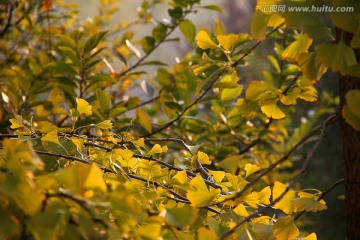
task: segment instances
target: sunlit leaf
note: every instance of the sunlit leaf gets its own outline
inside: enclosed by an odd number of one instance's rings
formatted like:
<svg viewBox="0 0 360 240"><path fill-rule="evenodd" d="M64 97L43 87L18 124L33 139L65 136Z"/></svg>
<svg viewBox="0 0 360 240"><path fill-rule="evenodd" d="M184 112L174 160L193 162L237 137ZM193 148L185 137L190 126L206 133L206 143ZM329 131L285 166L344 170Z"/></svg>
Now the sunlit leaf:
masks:
<svg viewBox="0 0 360 240"><path fill-rule="evenodd" d="M292 239L296 239L297 236L299 236L299 232L300 233L298 229L295 225L294 223L294 219L290 216L286 216L286 217L279 219L274 225L274 235L275 235L277 240Z"/></svg>
<svg viewBox="0 0 360 240"><path fill-rule="evenodd" d="M303 239L304 240L317 240L317 237L315 233L312 233L310 234Z"/></svg>
<svg viewBox="0 0 360 240"><path fill-rule="evenodd" d="M149 132L151 132L152 128L152 125L150 120L148 116L144 111L139 108L137 108L136 111L136 115L138 120L141 125L142 126Z"/></svg>
<svg viewBox="0 0 360 240"><path fill-rule="evenodd" d="M301 34L297 40L296 40L287 47L284 51L282 55L282 58L290 62L294 62L297 61L301 53L307 52L312 43L312 39L307 36L307 34Z"/></svg>
<svg viewBox="0 0 360 240"><path fill-rule="evenodd" d="M259 171L260 169L260 167L254 164L250 164L249 163L245 164L245 171L246 173L245 178L246 178L251 175Z"/></svg>
<svg viewBox="0 0 360 240"><path fill-rule="evenodd" d="M10 127L10 128L15 129L19 128L24 127L22 116L18 115L16 115L15 118L13 118L9 120L12 124Z"/></svg>
<svg viewBox="0 0 360 240"><path fill-rule="evenodd" d="M189 191L186 195L189 200L193 206L201 206L209 203L215 199L220 193L220 189L215 189L211 191Z"/></svg>
<svg viewBox="0 0 360 240"><path fill-rule="evenodd" d="M155 144L151 149L149 152L149 155L158 154L158 153L162 153L163 151L162 147L158 144Z"/></svg>
<svg viewBox="0 0 360 240"><path fill-rule="evenodd" d="M113 126L112 122L110 121L112 120L105 120L101 122L97 124L96 124L99 128L104 129L111 129Z"/></svg>
<svg viewBox="0 0 360 240"><path fill-rule="evenodd" d="M218 35L217 38L218 41L223 48L224 50L229 51L233 46L236 42L238 38L238 35L233 34L230 34L226 35Z"/></svg>
<svg viewBox="0 0 360 240"><path fill-rule="evenodd" d="M44 142L50 142L60 145L62 144L59 142L58 134L57 130L55 130L53 131L48 133L40 139Z"/></svg>
<svg viewBox="0 0 360 240"><path fill-rule="evenodd" d="M208 155L206 153L199 151L198 150L197 156L201 164L203 164L208 165L212 163L209 159Z"/></svg>
<svg viewBox="0 0 360 240"><path fill-rule="evenodd" d="M234 213L240 216L245 217L249 216L249 214L246 209L244 205L243 204L239 204L233 211L234 211Z"/></svg>
<svg viewBox="0 0 360 240"><path fill-rule="evenodd" d="M259 199L260 203L266 204L270 204L270 200L271 190L270 186L266 186L268 187L264 187L259 193Z"/></svg>
<svg viewBox="0 0 360 240"><path fill-rule="evenodd" d="M208 170L210 174L211 175L212 175L216 183L217 182L221 182L225 176L225 172L223 171L216 171Z"/></svg>
<svg viewBox="0 0 360 240"><path fill-rule="evenodd" d="M77 111L81 114L85 114L86 116L90 116L92 113L92 106L85 100L81 98L78 98L77 101Z"/></svg>
<svg viewBox="0 0 360 240"><path fill-rule="evenodd" d="M294 210L294 206L293 201L294 200L296 196L296 192L290 189L289 189L287 193L283 196L281 200L276 203L275 203L274 207L281 210L285 213L287 214L291 214ZM279 182L275 182L274 187L273 185L272 196L273 200L277 199L278 198L284 193L287 188L286 185L283 184Z"/></svg>
<svg viewBox="0 0 360 240"><path fill-rule="evenodd" d="M218 48L217 44L214 43L209 36L205 31L200 31L196 37L197 43L198 46L203 49L214 49Z"/></svg>
<svg viewBox="0 0 360 240"><path fill-rule="evenodd" d="M285 117L285 115L283 111L276 105L278 104L271 104L267 105L261 106L261 110L266 116L270 118L270 117L274 119L281 119Z"/></svg>

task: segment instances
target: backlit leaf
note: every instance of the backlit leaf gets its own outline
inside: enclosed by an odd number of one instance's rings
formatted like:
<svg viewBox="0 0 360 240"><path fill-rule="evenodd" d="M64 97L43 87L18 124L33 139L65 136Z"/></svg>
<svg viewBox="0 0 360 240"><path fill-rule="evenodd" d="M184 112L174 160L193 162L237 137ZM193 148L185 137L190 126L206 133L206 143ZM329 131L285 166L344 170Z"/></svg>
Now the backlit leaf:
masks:
<svg viewBox="0 0 360 240"><path fill-rule="evenodd" d="M223 48L224 50L229 51L238 39L238 35L234 34L230 34L226 35L218 35L217 38L218 41Z"/></svg>
<svg viewBox="0 0 360 240"><path fill-rule="evenodd" d="M81 98L78 98L77 101L77 111L81 114L85 114L86 116L90 116L92 113L92 106L85 100Z"/></svg>
<svg viewBox="0 0 360 240"><path fill-rule="evenodd" d="M59 142L57 130L55 130L53 131L48 133L40 139L44 142L50 142L60 145L62 144Z"/></svg>
<svg viewBox="0 0 360 240"><path fill-rule="evenodd" d="M148 154L151 155L156 154L164 152L163 151L162 147L158 144L155 144L151 149Z"/></svg>
<svg viewBox="0 0 360 240"><path fill-rule="evenodd" d="M198 46L203 49L214 49L218 48L217 44L214 43L209 36L205 31L200 31L196 37L197 43Z"/></svg>
<svg viewBox="0 0 360 240"><path fill-rule="evenodd" d="M190 20L186 19L179 24L179 27L182 33L185 37L188 42L192 43L194 40L196 32L196 28L194 24Z"/></svg>
<svg viewBox="0 0 360 240"><path fill-rule="evenodd" d="M296 192L290 189L289 189L287 193L285 194L281 200L276 203L275 203L274 207L283 211L284 213L289 214L293 213L294 209L293 200L294 200L296 196ZM274 186L273 187L272 196L273 200L274 200L281 196L287 188L286 185L283 184L279 182L275 182Z"/></svg>
<svg viewBox="0 0 360 240"><path fill-rule="evenodd" d="M290 216L287 216L283 218L278 220L277 221L274 225L274 234L277 240L282 240L286 239L291 240L297 239L295 238L300 235L298 234L300 233L298 229L295 225L294 223L294 219Z"/></svg>
<svg viewBox="0 0 360 240"><path fill-rule="evenodd" d="M135 113L136 113L137 118L139 122L141 125L142 126L149 132L151 132L152 128L152 125L150 120L148 116L144 111L139 108L137 108Z"/></svg>
<svg viewBox="0 0 360 240"><path fill-rule="evenodd" d="M298 39L291 43L284 51L282 55L282 58L290 62L294 62L297 61L301 53L307 52L312 43L312 39L307 36L307 34L301 34Z"/></svg>
<svg viewBox="0 0 360 240"><path fill-rule="evenodd" d="M9 120L12 124L10 127L10 128L15 129L19 128L24 127L22 116L18 115L16 115L15 118L13 118Z"/></svg>
<svg viewBox="0 0 360 240"><path fill-rule="evenodd" d="M294 207L294 211L298 212L299 211L315 212L320 211L327 209L327 208L326 204L324 200L319 200L318 202L318 197L312 194L305 192L298 192L299 198L294 199L293 202L295 209Z"/></svg>
<svg viewBox="0 0 360 240"><path fill-rule="evenodd" d="M208 155L206 153L199 151L198 150L197 156L201 164L203 164L208 165L212 163L209 159Z"/></svg>
<svg viewBox="0 0 360 240"><path fill-rule="evenodd" d="M261 110L266 116L270 118L270 117L274 119L281 119L285 117L285 115L283 111L276 105L278 104L271 104L267 105L261 106Z"/></svg>
<svg viewBox="0 0 360 240"><path fill-rule="evenodd" d="M303 239L304 240L317 240L317 237L315 233L312 233L310 234Z"/></svg>
<svg viewBox="0 0 360 240"><path fill-rule="evenodd" d="M105 120L97 124L96 125L96 126L102 129L111 129L113 126L112 122L110 121L112 120Z"/></svg>
<svg viewBox="0 0 360 240"><path fill-rule="evenodd" d="M260 170L260 167L254 164L250 164L248 163L246 164L245 165L245 171L246 173L245 178Z"/></svg>
<svg viewBox="0 0 360 240"><path fill-rule="evenodd" d="M204 227L200 227L198 230L198 240L218 240L219 238L216 234L216 233L211 230Z"/></svg>

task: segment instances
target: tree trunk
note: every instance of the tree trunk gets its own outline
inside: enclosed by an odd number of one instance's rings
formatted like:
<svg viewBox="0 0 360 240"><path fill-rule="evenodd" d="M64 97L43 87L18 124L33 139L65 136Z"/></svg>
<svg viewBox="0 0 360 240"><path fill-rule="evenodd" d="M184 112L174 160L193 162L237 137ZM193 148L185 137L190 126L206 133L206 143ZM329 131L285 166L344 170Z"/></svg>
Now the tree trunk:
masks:
<svg viewBox="0 0 360 240"><path fill-rule="evenodd" d="M347 240L360 239L360 132L356 130L346 123L345 119L341 118L340 123L342 132L343 150L343 154L345 166L345 184L346 218L346 230ZM348 91L354 89L360 89L360 78L347 76L340 75L339 74L340 105L341 109L346 103L345 96ZM349 47L353 35L352 34L338 29L338 42L341 38ZM360 49L355 49L356 57L359 63L360 57Z"/></svg>

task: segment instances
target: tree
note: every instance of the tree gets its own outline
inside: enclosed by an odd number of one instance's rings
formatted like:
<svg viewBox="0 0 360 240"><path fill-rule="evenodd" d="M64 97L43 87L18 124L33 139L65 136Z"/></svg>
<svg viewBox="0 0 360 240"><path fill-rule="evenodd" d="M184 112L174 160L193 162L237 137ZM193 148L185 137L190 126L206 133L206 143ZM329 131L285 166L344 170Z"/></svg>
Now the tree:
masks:
<svg viewBox="0 0 360 240"><path fill-rule="evenodd" d="M83 23L76 19L76 5L59 1L24 1L10 0L1 5L0 51L1 100L0 203L0 239L159 239L316 239L316 234L299 231L306 223L299 221L305 212L318 212L326 209L325 196L345 180L339 179L322 191L299 185L298 181L306 172L308 165L325 135L327 126L341 120L344 148L348 240L359 237L358 219L360 120L359 101L359 2L333 0L334 11L328 16L307 9L324 7L322 1L278 1L271 4L259 0L252 18L249 34L228 33L220 21L216 21L215 30L198 29L188 16L210 10L220 11L220 6L201 4L200 0L143 1L135 22L122 22L114 26L107 24L116 11L116 0L100 0L99 15ZM178 44L172 33L178 28L194 50L172 64L150 57L164 44ZM318 81L330 81L325 74L329 69L340 74L340 112L337 98L324 91L319 93L315 86ZM151 13L157 4L168 4L168 20L160 20ZM317 103L309 105L299 127L296 117L301 101ZM143 25L151 30L137 40L133 27ZM310 145L310 149L302 159L297 152L305 145Z"/></svg>

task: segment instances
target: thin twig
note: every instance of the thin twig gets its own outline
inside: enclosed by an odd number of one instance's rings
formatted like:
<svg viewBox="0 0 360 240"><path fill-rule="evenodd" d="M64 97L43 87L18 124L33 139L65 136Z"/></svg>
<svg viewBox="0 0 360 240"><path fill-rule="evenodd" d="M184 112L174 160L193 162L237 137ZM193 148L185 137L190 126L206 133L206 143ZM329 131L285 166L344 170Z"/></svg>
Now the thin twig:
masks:
<svg viewBox="0 0 360 240"><path fill-rule="evenodd" d="M284 95L286 95L288 92L297 81L302 74L300 71L294 78L292 82L286 87L282 93Z"/></svg>

